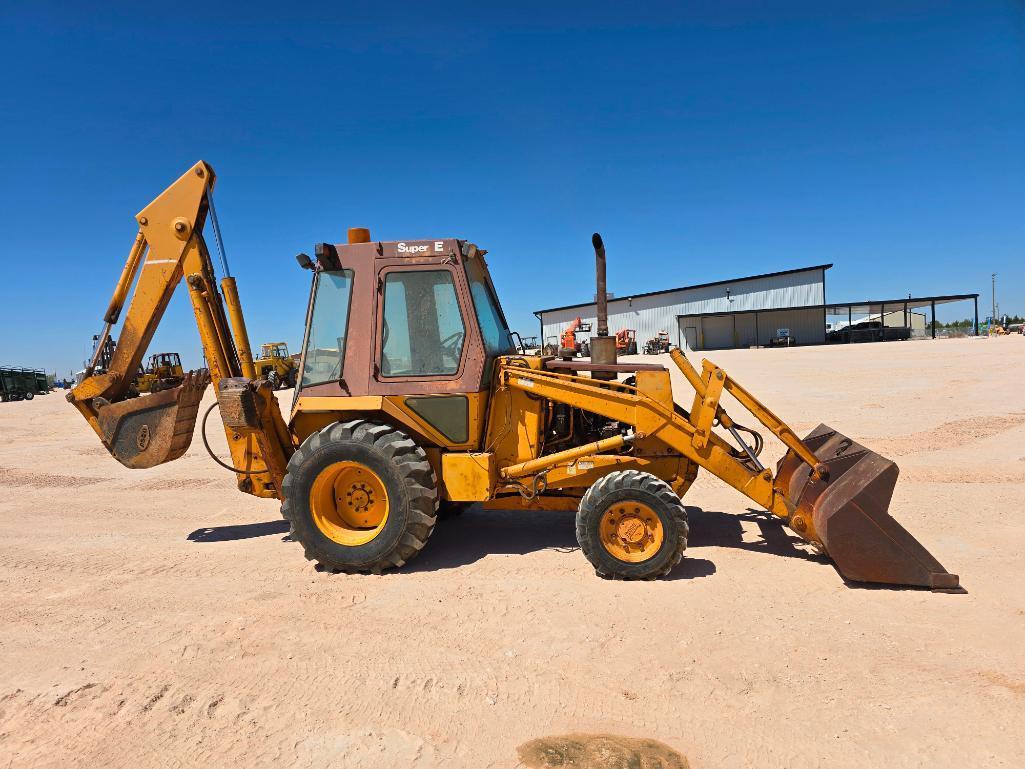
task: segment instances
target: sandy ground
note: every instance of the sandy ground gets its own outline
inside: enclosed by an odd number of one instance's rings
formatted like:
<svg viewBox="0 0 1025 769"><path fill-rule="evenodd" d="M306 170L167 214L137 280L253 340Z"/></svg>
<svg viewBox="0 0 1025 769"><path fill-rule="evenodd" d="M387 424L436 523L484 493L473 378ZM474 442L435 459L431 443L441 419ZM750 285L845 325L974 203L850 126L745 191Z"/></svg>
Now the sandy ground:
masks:
<svg viewBox="0 0 1025 769"><path fill-rule="evenodd" d="M147 471L129 471L112 460L60 393L0 407L0 767L243 766L318 767L515 767L523 760L557 760L531 741L555 735L619 735L623 744L655 739L685 756L691 767L1021 767L1025 758L1025 338L1005 338L713 353L712 357L802 432L824 421L897 461L903 468L892 511L950 570L959 573L967 594L856 588L713 477L703 474L687 497L693 528L688 556L668 579L650 584L599 580L575 546L572 514L473 512L440 524L423 554L403 570L378 577L318 574L286 536L275 502L242 496L196 441L183 460Z"/></svg>

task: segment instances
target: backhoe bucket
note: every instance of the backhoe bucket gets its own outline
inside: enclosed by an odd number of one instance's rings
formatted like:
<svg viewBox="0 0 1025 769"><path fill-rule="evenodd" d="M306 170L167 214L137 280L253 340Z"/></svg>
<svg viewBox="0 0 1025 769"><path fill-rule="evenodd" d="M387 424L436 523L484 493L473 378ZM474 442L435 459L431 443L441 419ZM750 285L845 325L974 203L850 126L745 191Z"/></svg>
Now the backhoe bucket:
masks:
<svg viewBox="0 0 1025 769"><path fill-rule="evenodd" d="M210 379L207 371L189 372L180 386L155 393L101 406L97 411L97 420L103 433L103 441L112 455L125 466L134 469L148 468L176 459L184 454L192 440L200 401Z"/></svg>
<svg viewBox="0 0 1025 769"><path fill-rule="evenodd" d="M843 577L852 581L927 587L934 589L953 589L959 586L958 576L950 573L906 530L887 513L899 471L894 463L821 423L803 441L829 473L826 481L813 477L810 467L790 450L777 465L777 486L796 507L790 525L798 532L820 540ZM814 531L807 531L810 520Z"/></svg>

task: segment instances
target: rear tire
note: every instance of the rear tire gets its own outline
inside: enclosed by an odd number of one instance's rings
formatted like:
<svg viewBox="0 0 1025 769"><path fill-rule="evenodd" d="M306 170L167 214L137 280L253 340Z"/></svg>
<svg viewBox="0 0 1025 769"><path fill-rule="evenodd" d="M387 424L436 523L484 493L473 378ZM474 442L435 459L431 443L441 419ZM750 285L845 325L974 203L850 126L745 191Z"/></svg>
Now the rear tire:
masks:
<svg viewBox="0 0 1025 769"><path fill-rule="evenodd" d="M34 393L30 391L26 392L24 396L25 400L27 400L31 401L34 397Z"/></svg>
<svg viewBox="0 0 1025 769"><path fill-rule="evenodd" d="M316 561L330 570L346 572L378 572L403 565L423 548L436 525L438 505L437 478L423 450L404 433L389 426L359 420L333 424L309 436L291 458L282 487L282 516L291 523L290 536L302 545L307 559ZM377 511L377 517L358 527L350 523L354 509L357 515ZM356 473L367 482L355 481L347 488L344 473ZM353 492L365 501L352 507ZM341 480L331 481L332 472Z"/></svg>
<svg viewBox="0 0 1025 769"><path fill-rule="evenodd" d="M667 574L682 560L689 532L686 509L669 484L651 474L633 470L611 472L593 484L582 498L576 517L576 536L581 549L600 577L618 579L653 579Z"/></svg>

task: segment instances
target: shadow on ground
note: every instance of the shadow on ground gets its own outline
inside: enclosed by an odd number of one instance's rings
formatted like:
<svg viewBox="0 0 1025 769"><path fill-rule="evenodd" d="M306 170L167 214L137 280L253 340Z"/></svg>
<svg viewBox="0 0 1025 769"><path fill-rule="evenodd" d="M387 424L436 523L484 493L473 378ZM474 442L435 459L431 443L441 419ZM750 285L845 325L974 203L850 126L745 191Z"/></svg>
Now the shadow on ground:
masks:
<svg viewBox="0 0 1025 769"><path fill-rule="evenodd" d="M196 529L187 536L187 541L198 542L220 542L240 540L279 534L287 534L289 530L289 523L283 519L263 522L221 526Z"/></svg>
<svg viewBox="0 0 1025 769"><path fill-rule="evenodd" d="M398 573L412 573L457 568L474 563L488 555L520 555L550 549L566 553L580 551L575 538L574 513L519 510L486 511L475 507L456 517L440 520L427 546L422 553ZM827 563L829 559L809 552L800 546L802 540L788 534L781 524L754 510L741 514L724 513L688 506L690 534L687 554L681 563L664 579L681 580L711 576L717 572L713 561L698 557L694 551L703 547L725 547L785 557L791 557ZM262 522L201 528L190 533L186 539L193 542L223 542L277 535L287 535L289 525L283 519ZM758 541L744 541L744 521L756 524L762 536Z"/></svg>
<svg viewBox="0 0 1025 769"><path fill-rule="evenodd" d="M711 511L692 506L687 506L690 527L689 548L698 548L711 546L724 547L784 557L789 557L825 563L829 562L827 557L811 552L808 544L795 535L789 534L780 522L771 518L767 513L752 509L740 514ZM744 541L744 522L756 524L761 538L756 541Z"/></svg>
<svg viewBox="0 0 1025 769"><path fill-rule="evenodd" d="M575 534L573 513L523 510L488 510L472 507L460 515L439 521L429 543L422 553L403 570L411 573L456 568L473 563L488 555L522 555L541 550L552 549L567 553L578 549Z"/></svg>

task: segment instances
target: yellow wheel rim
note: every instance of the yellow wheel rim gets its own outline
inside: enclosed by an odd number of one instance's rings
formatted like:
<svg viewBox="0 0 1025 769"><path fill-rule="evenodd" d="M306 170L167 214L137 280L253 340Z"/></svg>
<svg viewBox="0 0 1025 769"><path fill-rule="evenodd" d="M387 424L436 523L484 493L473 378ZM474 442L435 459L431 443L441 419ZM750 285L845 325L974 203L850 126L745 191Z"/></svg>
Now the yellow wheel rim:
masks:
<svg viewBox="0 0 1025 769"><path fill-rule="evenodd" d="M660 519L653 509L646 504L636 501L626 501L614 504L602 514L599 526L600 540L605 549L614 557L624 562L635 563L646 561L654 556L660 549L664 540L664 530Z"/></svg>
<svg viewBox="0 0 1025 769"><path fill-rule="evenodd" d="M334 463L325 468L315 479L310 492L310 508L314 522L320 531L331 540L345 546L358 546L370 542L382 531L387 522L389 511L389 501L383 481L373 470L358 462L345 461Z"/></svg>

